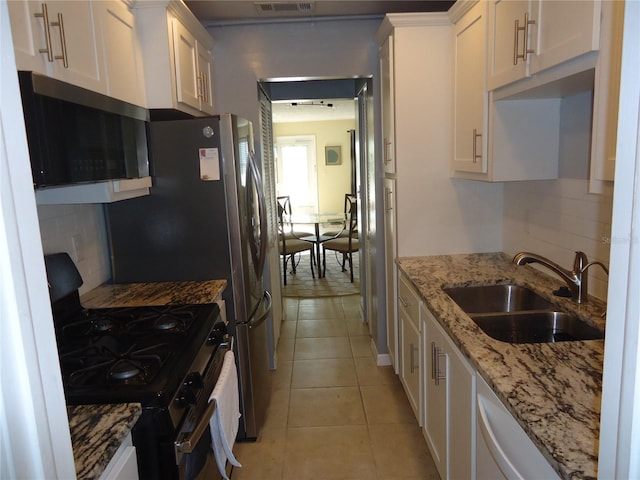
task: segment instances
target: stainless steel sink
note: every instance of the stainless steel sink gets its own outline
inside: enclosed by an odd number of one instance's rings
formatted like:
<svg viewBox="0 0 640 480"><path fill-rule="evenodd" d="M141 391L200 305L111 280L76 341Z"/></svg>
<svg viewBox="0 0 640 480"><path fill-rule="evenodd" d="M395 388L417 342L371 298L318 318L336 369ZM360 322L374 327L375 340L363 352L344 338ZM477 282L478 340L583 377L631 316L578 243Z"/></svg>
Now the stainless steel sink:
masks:
<svg viewBox="0 0 640 480"><path fill-rule="evenodd" d="M505 342L514 343L544 343L570 341L601 339L605 337L603 332L587 324L572 314L554 311L546 311L542 312L526 312L506 314L494 314L471 316L472 320L488 335L495 339Z"/></svg>
<svg viewBox="0 0 640 480"><path fill-rule="evenodd" d="M507 285L495 285L460 287L446 288L444 290L466 313L509 312L528 310L546 310L554 308L552 304L528 288L517 285L509 284Z"/></svg>
<svg viewBox="0 0 640 480"><path fill-rule="evenodd" d="M528 288L512 284L505 285L491 285L447 288L443 289L486 334L495 339L511 343L542 343L598 339L604 338L604 333L596 328L589 325L573 314L559 311L553 304Z"/></svg>

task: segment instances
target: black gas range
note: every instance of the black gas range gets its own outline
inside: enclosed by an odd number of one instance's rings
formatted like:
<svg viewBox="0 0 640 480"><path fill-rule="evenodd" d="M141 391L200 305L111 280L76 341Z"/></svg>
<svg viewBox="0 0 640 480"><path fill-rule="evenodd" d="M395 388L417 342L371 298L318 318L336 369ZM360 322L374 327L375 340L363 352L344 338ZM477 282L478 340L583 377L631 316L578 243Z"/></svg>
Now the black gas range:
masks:
<svg viewBox="0 0 640 480"><path fill-rule="evenodd" d="M221 370L224 355L232 345L217 304L149 306L95 309L86 309L81 306L77 289L81 284L80 276L67 254L46 257L47 271L50 287L55 330L66 400L68 405L141 402L144 411L132 432L141 479L171 479L192 478L202 466L209 450L210 435L208 430L209 398Z"/></svg>

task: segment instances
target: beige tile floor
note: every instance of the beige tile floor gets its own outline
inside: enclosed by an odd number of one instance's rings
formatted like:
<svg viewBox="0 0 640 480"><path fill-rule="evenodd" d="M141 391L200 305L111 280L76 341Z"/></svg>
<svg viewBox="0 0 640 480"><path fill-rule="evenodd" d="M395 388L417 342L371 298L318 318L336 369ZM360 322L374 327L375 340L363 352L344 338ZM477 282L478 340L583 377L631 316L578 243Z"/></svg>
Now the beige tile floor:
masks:
<svg viewBox="0 0 640 480"><path fill-rule="evenodd" d="M338 297L305 299L285 298L286 315L278 348L278 369L273 372L273 391L265 424L256 442L235 444L234 452L243 466L233 471L232 480L423 480L439 478L421 432L399 381L391 367L377 367L371 353L368 329L361 319L358 295Z"/></svg>

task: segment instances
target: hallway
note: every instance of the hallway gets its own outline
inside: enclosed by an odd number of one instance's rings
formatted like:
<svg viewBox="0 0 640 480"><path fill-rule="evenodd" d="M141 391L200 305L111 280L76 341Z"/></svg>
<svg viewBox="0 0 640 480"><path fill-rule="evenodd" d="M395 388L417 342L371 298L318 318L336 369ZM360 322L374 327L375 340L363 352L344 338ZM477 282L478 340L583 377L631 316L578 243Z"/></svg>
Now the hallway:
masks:
<svg viewBox="0 0 640 480"><path fill-rule="evenodd" d="M367 326L362 323L358 295L340 297L296 299L284 298L285 318L278 350L278 369L273 374L272 396L265 425L256 443L236 443L234 450L243 467L234 470L231 480L426 480L439 478L423 437L399 380L390 367L377 367L372 357Z"/></svg>

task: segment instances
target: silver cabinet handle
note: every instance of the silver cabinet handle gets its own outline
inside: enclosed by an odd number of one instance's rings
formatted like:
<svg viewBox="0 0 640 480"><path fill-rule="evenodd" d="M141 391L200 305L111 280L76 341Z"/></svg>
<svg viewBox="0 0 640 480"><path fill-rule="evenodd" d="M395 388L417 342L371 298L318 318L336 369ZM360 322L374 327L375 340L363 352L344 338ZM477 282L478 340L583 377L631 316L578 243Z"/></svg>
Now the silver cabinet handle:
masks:
<svg viewBox="0 0 640 480"><path fill-rule="evenodd" d="M66 44L66 40L64 28L63 17L62 13L58 13L57 16L58 20L55 22L51 22L51 26L59 27L59 32L62 54L63 55L57 55L53 58L60 60L63 60L63 64L64 68L68 68L68 60Z"/></svg>
<svg viewBox="0 0 640 480"><path fill-rule="evenodd" d="M440 348L436 346L435 342L431 342L431 358L432 360L431 377L434 381L435 385L438 386L441 380L446 380L446 370L441 371L440 364L440 358L443 357L446 359L446 353L442 352Z"/></svg>
<svg viewBox="0 0 640 480"><path fill-rule="evenodd" d="M387 187L386 190L386 211L391 211L393 210L392 197L393 193L392 189Z"/></svg>
<svg viewBox="0 0 640 480"><path fill-rule="evenodd" d="M401 303L403 307L407 308L409 306L409 302L401 295L398 296L400 303Z"/></svg>
<svg viewBox="0 0 640 480"><path fill-rule="evenodd" d="M417 351L417 347L412 344L410 344L410 373L413 374L415 370L419 370L419 366L415 363L415 357L414 352Z"/></svg>
<svg viewBox="0 0 640 480"><path fill-rule="evenodd" d="M39 51L41 53L46 53L49 62L53 62L54 59L51 44L51 37L49 21L48 13L48 9L46 3L42 3L42 11L34 14L34 18L43 18L46 48L40 48Z"/></svg>
<svg viewBox="0 0 640 480"><path fill-rule="evenodd" d="M528 54L534 53L534 50L528 49L528 45L529 25L535 25L535 20L529 20L529 15L527 11L524 15L524 25L521 27L518 19L515 20L514 41L514 65L517 65L519 58L526 62ZM521 54L518 53L518 34L521 30L524 36L523 39L523 53Z"/></svg>
<svg viewBox="0 0 640 480"><path fill-rule="evenodd" d="M473 136L472 161L473 163L477 163L478 159L482 159L482 146L480 149L481 154L478 154L477 141L478 138L482 138L482 134L477 134L477 129L473 129Z"/></svg>
<svg viewBox="0 0 640 480"><path fill-rule="evenodd" d="M390 163L392 160L391 150L390 147L392 146L392 142L388 141L385 137L384 142L384 164Z"/></svg>

